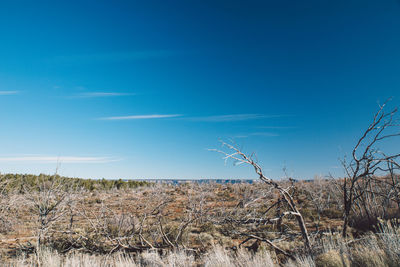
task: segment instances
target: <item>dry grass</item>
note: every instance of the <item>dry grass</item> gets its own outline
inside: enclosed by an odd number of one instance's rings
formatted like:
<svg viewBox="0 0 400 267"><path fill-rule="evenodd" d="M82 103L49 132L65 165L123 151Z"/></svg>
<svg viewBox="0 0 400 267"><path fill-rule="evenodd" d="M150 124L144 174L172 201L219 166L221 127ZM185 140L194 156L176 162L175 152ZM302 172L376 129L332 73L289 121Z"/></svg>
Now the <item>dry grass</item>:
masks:
<svg viewBox="0 0 400 267"><path fill-rule="evenodd" d="M28 257L20 256L4 266L25 267L47 266L51 267L60 266L65 267L80 266L84 267L101 266L117 267L122 266L147 267L176 267L193 266L216 267L263 267L267 266L274 267L282 266L289 267L390 267L399 266L400 253L397 249L400 243L399 241L398 228L393 227L389 224L382 227L382 231L377 234L369 234L361 240L342 240L337 236L330 236L316 245L314 260L311 256L300 255L294 260L290 260L285 263L280 261L278 256L266 250L261 250L257 253L253 253L243 248L233 251L218 245L214 246L207 252L196 258L191 250L174 250L161 254L154 250L146 251L135 256L131 254L117 253L110 255L93 255L74 252L63 255L47 249L41 251L39 255L33 254Z"/></svg>
<svg viewBox="0 0 400 267"><path fill-rule="evenodd" d="M398 228L383 223L378 233L363 233L355 238L341 239L340 232L341 219L337 215L340 205L340 196L335 195L330 183L325 187L318 184L317 190L328 190L324 193L323 204L330 212L321 211L321 204L310 200L311 193L306 193L314 188L312 183L296 183L298 204L304 214L307 226L313 238L313 256L307 254L302 248L303 244L296 225L291 216L283 217L281 229L276 223L262 222L256 220L276 217L279 206L268 209L279 197L267 186L262 183L225 185L213 184L157 185L133 188L88 191L75 188L68 196L74 205L61 207L62 214L46 229L43 247L38 256L34 253L37 240L38 216L35 212L41 209L32 209L32 202L25 201L27 192L5 191L0 200L4 208L0 218L8 218L6 227L10 230L1 234L0 253L2 266L54 266L199 266L236 266L240 267L275 266L375 266L400 266L400 240ZM295 260L290 260L263 242L254 254L248 250L254 241L249 241L240 248L239 244L247 237L242 233L253 234L269 239L276 245L295 256ZM320 223L315 223L316 217ZM320 232L316 232L317 226Z"/></svg>
<svg viewBox="0 0 400 267"><path fill-rule="evenodd" d="M128 255L122 254L115 254L111 256L97 256L85 254L72 253L66 256L61 255L56 252L47 250L42 251L39 258L35 256L28 258L20 258L6 266L19 267L37 267L39 262L41 266L52 267L74 267L78 266L85 267L103 266L116 267L124 266L129 267L179 267L196 266L201 262L203 266L214 267L254 267L277 266L272 259L269 253L265 251L254 255L245 250L240 250L234 254L230 253L221 247L218 246L208 253L201 259L196 261L193 256L183 251L173 251L161 257L157 252L151 251L142 253L138 257L134 258Z"/></svg>
<svg viewBox="0 0 400 267"><path fill-rule="evenodd" d="M315 266L318 267L345 267L350 266L350 262L345 254L343 254L338 251L334 250L329 251L319 255L315 258Z"/></svg>

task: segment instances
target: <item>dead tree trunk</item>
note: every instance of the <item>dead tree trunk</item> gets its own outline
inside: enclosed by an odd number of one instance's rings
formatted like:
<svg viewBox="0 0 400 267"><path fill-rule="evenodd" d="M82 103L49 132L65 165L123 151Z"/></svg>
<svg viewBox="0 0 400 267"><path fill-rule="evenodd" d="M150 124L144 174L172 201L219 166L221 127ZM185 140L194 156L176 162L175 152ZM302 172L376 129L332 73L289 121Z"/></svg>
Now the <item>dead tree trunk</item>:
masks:
<svg viewBox="0 0 400 267"><path fill-rule="evenodd" d="M311 252L311 244L308 233L306 225L302 215L298 209L296 205L295 201L292 195L288 190L284 188L275 181L265 176L263 172L261 167L254 161L252 157L247 155L234 146L230 144L222 142L222 145L228 148L230 153L223 151L214 149L213 151L216 151L225 155L224 159L227 160L231 159L235 160L241 164L242 163L252 165L260 180L276 189L280 194L286 202L290 210L284 214L295 216L306 248L308 252Z"/></svg>

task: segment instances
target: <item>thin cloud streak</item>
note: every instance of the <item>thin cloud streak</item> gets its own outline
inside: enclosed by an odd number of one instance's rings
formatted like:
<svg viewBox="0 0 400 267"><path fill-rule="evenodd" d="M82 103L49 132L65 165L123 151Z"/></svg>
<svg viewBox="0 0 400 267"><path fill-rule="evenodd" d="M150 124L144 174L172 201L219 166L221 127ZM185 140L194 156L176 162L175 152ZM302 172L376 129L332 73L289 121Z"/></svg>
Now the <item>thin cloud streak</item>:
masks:
<svg viewBox="0 0 400 267"><path fill-rule="evenodd" d="M261 136L272 137L276 137L280 135L276 133L266 132L256 132L254 133L248 134L251 136Z"/></svg>
<svg viewBox="0 0 400 267"><path fill-rule="evenodd" d="M19 157L0 157L0 162L5 163L14 163L18 162L33 163L107 163L119 161L120 159L113 158L107 157L87 157L63 156L59 157L53 156L23 156Z"/></svg>
<svg viewBox="0 0 400 267"><path fill-rule="evenodd" d="M0 95L14 95L19 94L19 91L0 91Z"/></svg>
<svg viewBox="0 0 400 267"><path fill-rule="evenodd" d="M280 135L276 133L266 132L253 132L255 133L251 133L243 135L238 135L233 138L247 138L252 136L256 136L271 137L276 137L280 136Z"/></svg>
<svg viewBox="0 0 400 267"><path fill-rule="evenodd" d="M108 97L125 96L129 96L136 95L133 93L128 93L110 92L88 92L84 93L81 93L76 95L76 97L85 98L89 98L104 97Z"/></svg>
<svg viewBox="0 0 400 267"><path fill-rule="evenodd" d="M275 130L284 129L296 129L299 127L283 126L261 126L256 128L263 129L277 129Z"/></svg>
<svg viewBox="0 0 400 267"><path fill-rule="evenodd" d="M130 61L151 59L166 58L179 55L185 54L186 53L181 51L165 50L144 50L142 51L135 51L115 52L107 53L87 54L75 55L61 56L57 56L51 59L50 62L75 63L84 64L113 62Z"/></svg>
<svg viewBox="0 0 400 267"><path fill-rule="evenodd" d="M231 114L229 115L217 115L209 116L189 117L180 118L183 120L203 122L228 122L241 121L254 120L268 118L277 118L286 116L288 115L275 115L253 114ZM99 118L99 120L128 120L149 119L169 118L180 117L184 116L180 114L166 114L168 115L160 114L153 114L151 115L141 115L121 116L107 117Z"/></svg>
<svg viewBox="0 0 400 267"><path fill-rule="evenodd" d="M123 116L105 117L99 119L102 120L139 120L150 119L154 119L171 118L180 117L183 115L179 114L152 114L150 115L139 115Z"/></svg>
<svg viewBox="0 0 400 267"><path fill-rule="evenodd" d="M271 118L283 117L285 115L274 115L254 114L232 114L228 115L216 115L212 116L196 117L192 117L187 119L198 121L211 122L222 122L237 121L256 120L256 119Z"/></svg>

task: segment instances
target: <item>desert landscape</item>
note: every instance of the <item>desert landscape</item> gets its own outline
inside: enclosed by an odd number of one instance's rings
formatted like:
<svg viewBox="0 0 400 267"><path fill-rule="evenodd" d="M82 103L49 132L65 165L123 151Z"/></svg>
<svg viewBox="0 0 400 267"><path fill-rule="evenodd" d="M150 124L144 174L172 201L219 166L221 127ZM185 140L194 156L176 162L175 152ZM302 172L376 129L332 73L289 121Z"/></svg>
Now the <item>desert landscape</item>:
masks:
<svg viewBox="0 0 400 267"><path fill-rule="evenodd" d="M400 0L377 1L373 0L112 0L0 0L0 266L11 267L400 267Z"/></svg>
<svg viewBox="0 0 400 267"><path fill-rule="evenodd" d="M212 180L172 182L156 181L89 180L68 178L57 175L1 175L1 244L2 260L13 266L229 266L400 266L400 183L399 166L396 161L400 154L389 155L375 148L380 142L400 135L390 131L394 124L397 108L387 113L383 104L353 149L353 160L341 162L349 176L341 178L316 177L311 180L300 181L289 177L278 181L268 178L256 161L232 144L222 142L222 148L213 150L223 155L224 161L233 160L253 167L259 179L255 181L229 182L218 183Z"/></svg>

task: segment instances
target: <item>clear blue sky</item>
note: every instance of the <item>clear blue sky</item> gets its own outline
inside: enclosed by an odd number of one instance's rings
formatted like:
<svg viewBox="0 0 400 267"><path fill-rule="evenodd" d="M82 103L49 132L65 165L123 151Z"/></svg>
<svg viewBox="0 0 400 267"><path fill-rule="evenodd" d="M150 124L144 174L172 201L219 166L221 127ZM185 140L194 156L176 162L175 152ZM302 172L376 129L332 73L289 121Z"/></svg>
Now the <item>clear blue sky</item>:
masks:
<svg viewBox="0 0 400 267"><path fill-rule="evenodd" d="M59 160L61 164L59 172L63 175L93 178L254 178L251 167L224 165L221 156L206 149L219 147L218 139L233 138L247 152L255 152L267 175L277 178L283 176L282 167L286 167L295 178L311 178L316 174L342 174L338 159L348 153L377 108L377 102L393 96L392 105L400 105L400 2L395 0L373 1L359 0L313 1L108 1L35 1L1 0L0 5L0 167L1 173L52 173ZM399 141L393 141L392 148L400 145Z"/></svg>

